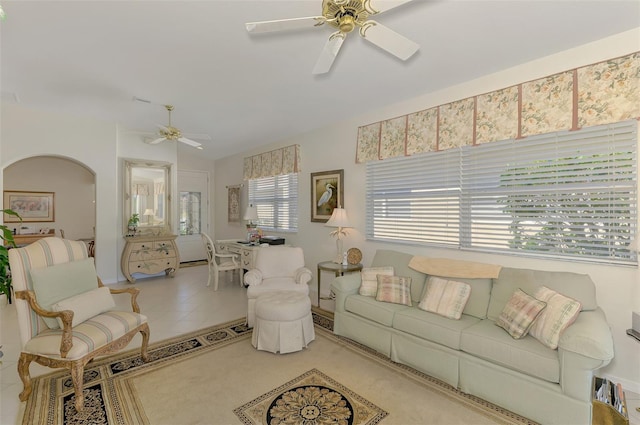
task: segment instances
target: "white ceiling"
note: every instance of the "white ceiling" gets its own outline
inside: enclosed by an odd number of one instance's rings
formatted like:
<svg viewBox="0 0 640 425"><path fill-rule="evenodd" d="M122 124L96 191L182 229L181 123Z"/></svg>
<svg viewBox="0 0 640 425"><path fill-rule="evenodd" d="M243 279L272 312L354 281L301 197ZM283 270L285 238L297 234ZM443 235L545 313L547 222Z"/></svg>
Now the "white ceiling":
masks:
<svg viewBox="0 0 640 425"><path fill-rule="evenodd" d="M311 70L332 28L326 26L284 33L249 35L244 28L245 22L321 15L321 0L139 1L58 1L0 0L7 17L0 24L0 84L3 102L17 102L26 107L41 108L117 122L128 129L153 133L157 124L166 124L167 114L161 104L175 104L171 123L186 133L209 134L202 154L214 159L287 138L421 94L427 93L640 26L640 2L636 0L492 1L438 1L416 0L376 16L376 20L421 45L421 49L405 63L360 38L356 32L349 35L329 75L313 76ZM131 100L134 96L152 101L152 105Z"/></svg>

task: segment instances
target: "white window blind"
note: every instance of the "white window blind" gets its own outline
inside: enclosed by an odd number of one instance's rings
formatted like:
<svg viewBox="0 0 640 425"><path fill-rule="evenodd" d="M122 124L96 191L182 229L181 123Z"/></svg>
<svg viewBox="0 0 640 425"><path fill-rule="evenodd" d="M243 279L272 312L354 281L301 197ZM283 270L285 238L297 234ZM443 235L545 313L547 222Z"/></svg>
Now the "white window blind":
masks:
<svg viewBox="0 0 640 425"><path fill-rule="evenodd" d="M637 213L637 121L627 121L622 123L485 144L418 156L368 163L367 168L367 238L412 243L419 242L455 245L461 248L532 255L624 262L635 261L635 253L629 251L628 244L636 233Z"/></svg>
<svg viewBox="0 0 640 425"><path fill-rule="evenodd" d="M298 225L298 174L295 173L249 180L249 202L254 204L257 208L259 218L258 223L262 229L282 231L297 231Z"/></svg>

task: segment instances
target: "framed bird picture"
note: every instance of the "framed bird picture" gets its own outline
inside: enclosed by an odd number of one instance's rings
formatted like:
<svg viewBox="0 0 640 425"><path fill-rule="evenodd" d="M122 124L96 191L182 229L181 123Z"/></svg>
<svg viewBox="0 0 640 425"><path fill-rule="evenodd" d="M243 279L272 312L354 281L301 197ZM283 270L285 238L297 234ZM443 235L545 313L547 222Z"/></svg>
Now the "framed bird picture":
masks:
<svg viewBox="0 0 640 425"><path fill-rule="evenodd" d="M334 208L339 207L344 207L343 203L344 199L343 186L344 170L335 170L322 172L311 173L311 222L321 222L326 223L331 217Z"/></svg>

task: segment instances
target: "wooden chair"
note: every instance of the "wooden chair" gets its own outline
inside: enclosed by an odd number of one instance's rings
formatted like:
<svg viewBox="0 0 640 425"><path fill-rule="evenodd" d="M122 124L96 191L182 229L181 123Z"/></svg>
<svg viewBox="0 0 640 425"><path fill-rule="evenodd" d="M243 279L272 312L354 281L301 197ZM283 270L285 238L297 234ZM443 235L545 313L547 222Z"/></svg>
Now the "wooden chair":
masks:
<svg viewBox="0 0 640 425"><path fill-rule="evenodd" d="M229 271L240 270L241 265L237 254L224 254L216 252L216 246L208 235L203 232L201 235L207 254L208 259L209 275L207 286L210 286L213 281L214 292L218 290L219 276L219 272L224 271Z"/></svg>
<svg viewBox="0 0 640 425"><path fill-rule="evenodd" d="M75 395L75 408L80 412L84 406L83 385L84 366L97 356L113 353L125 347L139 331L142 335L141 358L148 362L147 348L149 340L149 329L146 317L141 314L136 299L140 290L136 288L112 289L104 287L96 273L92 258L88 258L86 243L53 237L41 239L25 247L9 250L9 258L16 298L16 307L22 347L18 363L18 372L24 386L19 396L21 401L26 401L32 391L29 367L32 361L53 368L68 368L71 372ZM117 310L111 294L130 294L132 312Z"/></svg>

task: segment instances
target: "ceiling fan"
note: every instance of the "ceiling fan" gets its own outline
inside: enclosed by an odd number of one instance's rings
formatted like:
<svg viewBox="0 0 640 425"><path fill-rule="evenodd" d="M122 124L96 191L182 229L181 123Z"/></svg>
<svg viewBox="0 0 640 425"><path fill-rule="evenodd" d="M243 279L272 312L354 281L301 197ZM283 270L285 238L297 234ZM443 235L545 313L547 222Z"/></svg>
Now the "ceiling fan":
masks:
<svg viewBox="0 0 640 425"><path fill-rule="evenodd" d="M167 109L169 116L168 125L164 126L158 125L159 128L158 137L147 143L152 144L158 144L166 140L176 141L176 140L198 149L202 150L203 148L201 144L188 138L184 137L179 129L171 125L171 113L174 108L172 105L162 105Z"/></svg>
<svg viewBox="0 0 640 425"><path fill-rule="evenodd" d="M246 23L246 28L249 33L261 33L306 28L327 24L339 30L330 35L313 70L313 74L323 74L329 71L347 35L357 27L363 38L402 60L407 60L419 49L419 45L412 41L373 20L369 20L370 16L378 14L414 0L398 0L386 3L382 2L374 8L371 3L376 0L322 0L322 16L308 17Z"/></svg>

